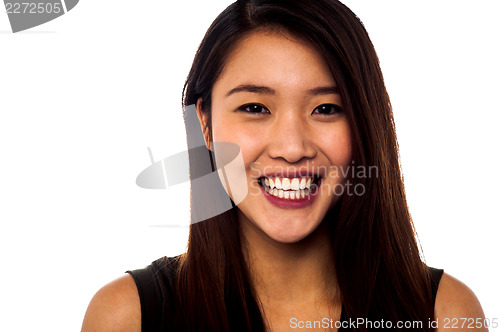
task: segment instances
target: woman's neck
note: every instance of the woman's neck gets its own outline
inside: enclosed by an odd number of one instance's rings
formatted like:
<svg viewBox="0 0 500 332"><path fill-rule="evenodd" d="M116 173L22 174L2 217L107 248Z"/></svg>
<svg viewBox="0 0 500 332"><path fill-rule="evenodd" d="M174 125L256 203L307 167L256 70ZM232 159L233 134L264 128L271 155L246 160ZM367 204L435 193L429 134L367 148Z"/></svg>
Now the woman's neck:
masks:
<svg viewBox="0 0 500 332"><path fill-rule="evenodd" d="M281 243L272 239L239 212L239 219L242 236L244 254L249 267L252 284L261 303L273 306L277 305L296 306L309 306L313 305L324 308L332 308L340 303L338 296L337 287L333 264L333 256L328 228L324 222L309 236L296 243Z"/></svg>

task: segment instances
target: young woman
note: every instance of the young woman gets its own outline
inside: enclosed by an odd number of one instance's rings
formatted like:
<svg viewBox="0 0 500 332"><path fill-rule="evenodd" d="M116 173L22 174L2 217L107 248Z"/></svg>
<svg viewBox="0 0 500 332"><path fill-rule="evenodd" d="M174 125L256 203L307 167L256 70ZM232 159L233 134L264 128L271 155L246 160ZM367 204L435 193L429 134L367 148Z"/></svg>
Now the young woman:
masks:
<svg viewBox="0 0 500 332"><path fill-rule="evenodd" d="M230 177L221 181L235 205L227 211L191 226L187 253L178 257L158 260L147 268L133 271L103 287L91 301L83 325L83 331L279 331L301 328L325 331L389 328L423 331L444 330L454 318L474 319L475 330L483 330L481 306L470 289L443 271L427 267L421 259L407 205L399 165L396 136L390 104L374 49L361 22L347 7L335 0L237 1L222 12L209 29L196 54L184 91L185 112L196 112L209 156L217 155L217 142L230 142L238 147L243 158L245 184L243 200L234 198L241 190ZM213 203L214 197L205 194L206 202ZM194 211L199 201L192 200Z"/></svg>

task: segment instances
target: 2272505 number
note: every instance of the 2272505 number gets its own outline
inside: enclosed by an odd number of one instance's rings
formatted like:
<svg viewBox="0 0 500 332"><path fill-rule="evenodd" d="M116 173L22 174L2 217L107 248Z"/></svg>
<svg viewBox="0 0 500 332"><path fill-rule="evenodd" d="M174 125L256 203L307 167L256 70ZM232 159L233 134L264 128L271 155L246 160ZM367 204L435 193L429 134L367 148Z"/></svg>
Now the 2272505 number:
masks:
<svg viewBox="0 0 500 332"><path fill-rule="evenodd" d="M499 326L498 322L498 318L491 318L493 319L483 318L485 319L479 318L476 319L472 318L444 318L444 328L453 328L457 329L458 328L462 329L467 328L484 328L482 327L490 328L488 327L496 328Z"/></svg>
<svg viewBox="0 0 500 332"><path fill-rule="evenodd" d="M53 14L51 13L57 14L61 13L63 9L62 8L60 3L6 3L5 5L7 14Z"/></svg>

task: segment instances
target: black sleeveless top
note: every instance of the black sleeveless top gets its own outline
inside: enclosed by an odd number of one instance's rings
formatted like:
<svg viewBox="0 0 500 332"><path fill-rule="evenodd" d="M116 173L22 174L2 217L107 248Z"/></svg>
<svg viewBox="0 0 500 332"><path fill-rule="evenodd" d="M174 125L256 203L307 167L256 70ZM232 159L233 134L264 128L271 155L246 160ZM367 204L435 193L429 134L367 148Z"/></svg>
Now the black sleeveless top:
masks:
<svg viewBox="0 0 500 332"><path fill-rule="evenodd" d="M151 263L150 265L143 269L127 271L133 278L136 284L140 298L141 312L141 332L159 332L174 331L168 324L173 321L174 307L174 286L175 272L178 266L178 262L177 257L168 258L164 257ZM433 301L434 304L439 283L444 271L440 269L429 267L431 282ZM342 308L341 321L345 320L344 312ZM340 327L339 331L347 331Z"/></svg>

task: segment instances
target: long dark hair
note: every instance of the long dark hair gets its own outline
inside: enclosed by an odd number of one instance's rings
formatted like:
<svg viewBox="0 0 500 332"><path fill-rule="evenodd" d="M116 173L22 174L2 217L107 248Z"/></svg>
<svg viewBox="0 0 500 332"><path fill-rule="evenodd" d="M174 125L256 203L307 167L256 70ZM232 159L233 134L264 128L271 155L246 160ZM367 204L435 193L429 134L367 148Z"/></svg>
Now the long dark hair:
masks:
<svg viewBox="0 0 500 332"><path fill-rule="evenodd" d="M422 262L406 200L398 156L398 148L392 111L375 50L361 21L345 5L335 0L256 0L235 2L222 12L211 25L199 47L184 87L183 106L195 104L201 98L203 111L210 117L212 88L217 80L232 49L242 38L259 29L281 29L310 41L324 57L338 85L348 120L353 144L353 164L357 166L374 167L378 170L377 177L361 177L350 179L355 184L362 184L366 191L364 195L344 195L337 205L334 214L328 215L334 254L333 264L340 291L345 318L367 318L372 320L421 321L424 327L413 330L428 331L427 320L432 319L434 310L427 266ZM180 261L178 289L178 310L175 315L179 330L196 331L264 331L266 327L254 295L240 240L240 231L234 208L216 217L191 225L187 252Z"/></svg>

